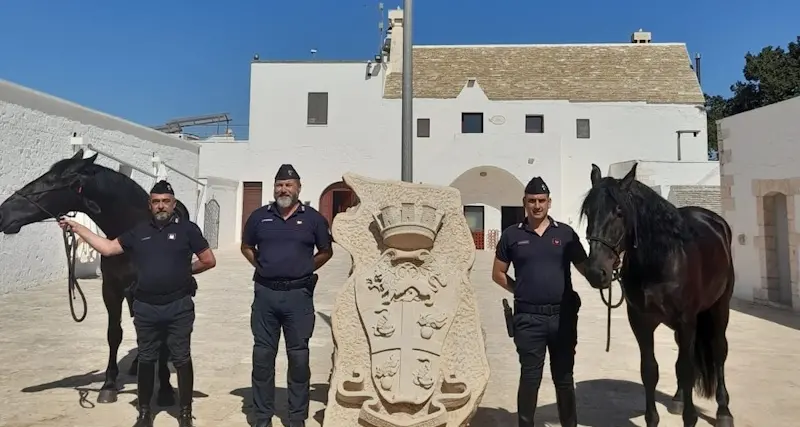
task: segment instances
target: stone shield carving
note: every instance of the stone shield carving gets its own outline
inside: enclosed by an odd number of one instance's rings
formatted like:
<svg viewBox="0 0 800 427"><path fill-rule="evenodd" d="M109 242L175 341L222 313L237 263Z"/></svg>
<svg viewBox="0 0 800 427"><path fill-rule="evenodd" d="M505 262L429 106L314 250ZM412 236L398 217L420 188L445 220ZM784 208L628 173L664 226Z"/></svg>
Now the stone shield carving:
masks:
<svg viewBox="0 0 800 427"><path fill-rule="evenodd" d="M374 180L347 173L343 179L356 193L361 203L336 217L333 226L334 238L352 254L354 263L352 273L337 301L332 318L335 352L331 388L324 426L352 425L422 427L466 425L480 402L488 380L489 370L474 295L468 280L475 249L463 214L458 191L451 188Z"/></svg>

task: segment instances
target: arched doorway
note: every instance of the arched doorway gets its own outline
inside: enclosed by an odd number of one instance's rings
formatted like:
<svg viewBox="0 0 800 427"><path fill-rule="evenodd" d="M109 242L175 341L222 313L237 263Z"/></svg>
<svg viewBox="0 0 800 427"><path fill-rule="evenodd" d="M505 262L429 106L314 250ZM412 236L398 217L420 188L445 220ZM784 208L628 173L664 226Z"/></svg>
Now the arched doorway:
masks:
<svg viewBox="0 0 800 427"><path fill-rule="evenodd" d="M218 249L220 213L220 205L215 199L211 199L206 203L205 207L203 225L203 233L209 243L209 246L213 249Z"/></svg>
<svg viewBox="0 0 800 427"><path fill-rule="evenodd" d="M319 211L326 219L330 226L338 213L346 211L350 207L354 206L358 204L358 199L353 190L344 183L340 181L329 185L322 193L320 197L319 207Z"/></svg>
<svg viewBox="0 0 800 427"><path fill-rule="evenodd" d="M763 230L766 267L767 294L769 301L792 307L791 259L790 252L788 209L786 195L781 193L771 193L764 196L762 200L763 218L764 223Z"/></svg>
<svg viewBox="0 0 800 427"><path fill-rule="evenodd" d="M493 166L478 166L465 171L454 180L450 185L460 191L466 219L472 233L476 248L480 250L494 250L498 236L507 227L524 219L524 209L522 205L524 186L513 174L501 168ZM494 238L487 239L487 235Z"/></svg>

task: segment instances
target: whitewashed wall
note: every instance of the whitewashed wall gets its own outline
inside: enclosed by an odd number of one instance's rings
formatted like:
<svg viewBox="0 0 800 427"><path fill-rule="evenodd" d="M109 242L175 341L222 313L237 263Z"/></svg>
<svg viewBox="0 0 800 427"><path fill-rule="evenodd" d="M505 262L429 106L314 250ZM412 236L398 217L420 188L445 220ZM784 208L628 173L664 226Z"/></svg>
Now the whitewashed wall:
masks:
<svg viewBox="0 0 800 427"><path fill-rule="evenodd" d="M219 219L218 240L219 248L230 247L236 243L239 235L236 228L237 204L239 185L238 181L231 180L217 177L204 177L199 180L204 182L206 186L199 217L197 223L206 235L206 222L205 207L208 202L212 200L216 200L220 207ZM210 238L207 234L205 238Z"/></svg>
<svg viewBox="0 0 800 427"><path fill-rule="evenodd" d="M75 133L98 149L109 153L145 170L152 170L152 156L154 152L163 160L191 176L197 176L199 164L199 146L195 143L180 140L172 136L42 93L8 82L0 80L0 181L0 199L4 200L15 190L44 173L54 163L73 154L69 139ZM0 293L32 287L53 280L66 280L66 263L60 228L49 222L26 226L18 235L0 235ZM177 195L193 213L197 202L195 183L176 174L170 174L169 178L174 186ZM134 170L130 176L147 190L153 185L153 179ZM96 162L119 171L120 164L101 155Z"/></svg>

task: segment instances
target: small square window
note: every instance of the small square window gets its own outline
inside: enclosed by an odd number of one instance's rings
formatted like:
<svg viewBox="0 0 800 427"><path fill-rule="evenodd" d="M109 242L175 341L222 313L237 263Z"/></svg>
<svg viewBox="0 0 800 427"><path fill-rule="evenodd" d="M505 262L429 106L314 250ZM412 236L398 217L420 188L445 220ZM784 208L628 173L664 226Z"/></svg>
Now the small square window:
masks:
<svg viewBox="0 0 800 427"><path fill-rule="evenodd" d="M580 139L590 139L590 119L576 119L576 137Z"/></svg>
<svg viewBox="0 0 800 427"><path fill-rule="evenodd" d="M430 138L430 118L417 118L417 137L424 138Z"/></svg>
<svg viewBox="0 0 800 427"><path fill-rule="evenodd" d="M483 133L483 113L462 113L462 124L461 129L462 133Z"/></svg>
<svg viewBox="0 0 800 427"><path fill-rule="evenodd" d="M525 120L525 133L544 133L544 117L541 115L526 115Z"/></svg>

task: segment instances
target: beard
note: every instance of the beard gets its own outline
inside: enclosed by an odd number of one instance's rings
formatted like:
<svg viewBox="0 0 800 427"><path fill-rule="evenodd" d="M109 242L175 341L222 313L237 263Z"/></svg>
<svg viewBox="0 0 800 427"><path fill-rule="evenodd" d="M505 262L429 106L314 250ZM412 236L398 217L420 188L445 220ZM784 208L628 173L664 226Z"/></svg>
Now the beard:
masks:
<svg viewBox="0 0 800 427"><path fill-rule="evenodd" d="M154 214L155 219L159 222L163 222L167 221L170 217L171 216L168 212L162 211L161 211Z"/></svg>
<svg viewBox="0 0 800 427"><path fill-rule="evenodd" d="M280 196L276 198L276 202L279 207L284 209L287 208L291 207L298 199L298 197L294 195L283 195L285 196Z"/></svg>

